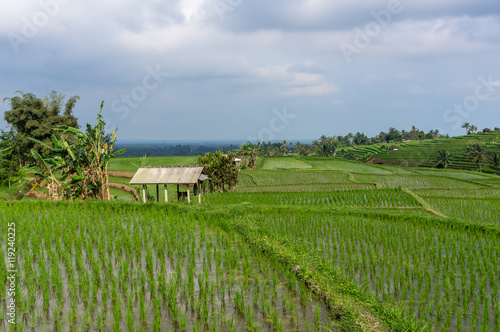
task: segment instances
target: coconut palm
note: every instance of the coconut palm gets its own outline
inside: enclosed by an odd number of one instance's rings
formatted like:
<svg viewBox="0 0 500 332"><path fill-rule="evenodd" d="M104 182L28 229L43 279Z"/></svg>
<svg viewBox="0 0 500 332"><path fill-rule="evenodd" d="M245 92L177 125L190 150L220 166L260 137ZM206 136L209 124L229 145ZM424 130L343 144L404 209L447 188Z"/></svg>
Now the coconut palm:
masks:
<svg viewBox="0 0 500 332"><path fill-rule="evenodd" d="M282 144L280 148L283 149L284 153L285 156L287 153L287 146L288 142L285 140L280 144Z"/></svg>
<svg viewBox="0 0 500 332"><path fill-rule="evenodd" d="M467 151L473 158L472 163L473 163L479 166L480 172L482 172L482 164L483 162L486 166L488 163L488 157L487 152L488 148L477 143L474 143L474 144L468 147L467 146Z"/></svg>
<svg viewBox="0 0 500 332"><path fill-rule="evenodd" d="M500 154L498 153L493 153L490 158L491 166L494 166L496 168L497 172L496 174L499 175L500 161Z"/></svg>
<svg viewBox="0 0 500 332"><path fill-rule="evenodd" d="M469 133L469 128L471 127L470 123L466 122L462 124L462 128L465 128L467 133L468 135Z"/></svg>
<svg viewBox="0 0 500 332"><path fill-rule="evenodd" d="M443 151L438 151L436 156L435 159L435 163L434 167L440 168L444 168L446 169L451 163L452 165L451 159L451 155L448 151L442 150Z"/></svg>

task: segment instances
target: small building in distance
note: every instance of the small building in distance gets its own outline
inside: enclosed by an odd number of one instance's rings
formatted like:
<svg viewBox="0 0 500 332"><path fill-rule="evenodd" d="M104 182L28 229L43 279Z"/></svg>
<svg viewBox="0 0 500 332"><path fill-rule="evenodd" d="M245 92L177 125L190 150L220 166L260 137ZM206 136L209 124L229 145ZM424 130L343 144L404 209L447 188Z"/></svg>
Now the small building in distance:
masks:
<svg viewBox="0 0 500 332"><path fill-rule="evenodd" d="M147 185L156 185L156 198L159 202L159 185L164 185L165 202L168 202L167 185L172 184L177 185L177 196L178 200L183 200L186 196L189 202L191 202L191 189L193 192L194 196L198 196L198 199L201 204L201 187L204 181L209 180L209 178L205 171L204 166L200 165L194 166L148 166L140 167L134 175L130 182L130 185L142 185L142 198L143 202L146 202L146 191ZM187 192L181 192L180 187L186 188Z"/></svg>
<svg viewBox="0 0 500 332"><path fill-rule="evenodd" d="M483 131L483 133L490 133L491 129L487 128L484 128Z"/></svg>
<svg viewBox="0 0 500 332"><path fill-rule="evenodd" d="M374 157L366 161L368 163L380 164L384 164L387 163L383 160L377 157Z"/></svg>
<svg viewBox="0 0 500 332"><path fill-rule="evenodd" d="M399 148L398 146L394 145L393 145L389 147L389 150L397 151Z"/></svg>

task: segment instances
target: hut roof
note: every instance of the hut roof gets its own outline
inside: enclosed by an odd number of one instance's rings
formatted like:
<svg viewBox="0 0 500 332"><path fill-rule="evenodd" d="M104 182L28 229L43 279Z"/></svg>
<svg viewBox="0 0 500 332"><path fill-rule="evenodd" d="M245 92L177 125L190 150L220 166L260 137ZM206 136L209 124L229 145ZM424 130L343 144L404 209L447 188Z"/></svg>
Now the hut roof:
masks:
<svg viewBox="0 0 500 332"><path fill-rule="evenodd" d="M131 185L140 185L163 184L195 184L198 180L202 180L208 179L203 166L198 165L196 166L150 166L140 167L132 178L130 182Z"/></svg>
<svg viewBox="0 0 500 332"><path fill-rule="evenodd" d="M385 163L385 161L377 157L373 157L372 159L365 161L368 163L383 164Z"/></svg>

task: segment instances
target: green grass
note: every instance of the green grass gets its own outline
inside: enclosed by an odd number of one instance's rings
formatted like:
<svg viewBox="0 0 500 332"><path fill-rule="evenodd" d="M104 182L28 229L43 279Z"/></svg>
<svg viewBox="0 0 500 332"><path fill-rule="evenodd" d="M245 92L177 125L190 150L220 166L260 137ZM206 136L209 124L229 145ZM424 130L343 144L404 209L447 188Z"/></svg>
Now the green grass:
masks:
<svg viewBox="0 0 500 332"><path fill-rule="evenodd" d="M286 157L265 157L264 162L262 169L301 169L312 168L312 166L306 162L300 159L293 156Z"/></svg>

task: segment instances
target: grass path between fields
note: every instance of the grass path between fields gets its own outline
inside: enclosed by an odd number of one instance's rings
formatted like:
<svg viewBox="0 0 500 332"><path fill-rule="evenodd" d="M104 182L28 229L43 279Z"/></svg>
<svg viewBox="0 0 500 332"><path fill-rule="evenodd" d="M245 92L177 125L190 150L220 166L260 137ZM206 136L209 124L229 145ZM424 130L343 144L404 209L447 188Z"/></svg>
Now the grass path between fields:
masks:
<svg viewBox="0 0 500 332"><path fill-rule="evenodd" d="M402 188L402 190L412 196L421 204L424 209L440 217L447 218L447 216L435 210L422 198L418 195L407 188Z"/></svg>
<svg viewBox="0 0 500 332"><path fill-rule="evenodd" d="M298 279L304 282L319 299L323 301L335 320L339 322L342 331L428 331L427 323L407 315L397 306L379 301L364 287L353 282L329 262L320 258L316 251L307 249L300 239L289 239L262 226L259 218L270 209L276 209L276 207L255 207L244 205L237 206L226 206L224 210L215 211L205 210L203 214L214 224L227 231L232 228L245 238L247 242L262 252L271 259L276 261L295 273ZM351 213L360 216L381 214L380 212L364 212L351 210ZM333 211L323 208L312 207L306 209L312 211ZM333 209L337 211L347 211L347 209ZM291 207L281 207L288 211Z"/></svg>

